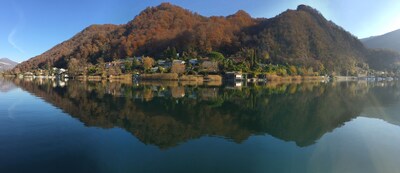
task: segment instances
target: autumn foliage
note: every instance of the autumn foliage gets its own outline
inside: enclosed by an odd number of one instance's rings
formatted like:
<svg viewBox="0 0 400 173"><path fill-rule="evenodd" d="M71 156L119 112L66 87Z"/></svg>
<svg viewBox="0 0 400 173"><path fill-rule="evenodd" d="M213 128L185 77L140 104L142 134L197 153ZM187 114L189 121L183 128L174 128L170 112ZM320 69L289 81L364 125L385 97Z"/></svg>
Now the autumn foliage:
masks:
<svg viewBox="0 0 400 173"><path fill-rule="evenodd" d="M170 48L186 58L208 57L212 52L220 52L227 58L226 63L238 62L244 68L254 70L258 64L285 64L297 66L302 66L318 71L341 73L358 68L368 68L368 62L375 62L371 60L365 61L368 51L358 39L340 27L327 20L317 11L310 7L302 5L295 10L289 10L271 19L259 18L253 18L245 12L241 11L226 17L218 16L206 17L174 5L164 3L156 7L148 7L131 21L123 25L94 25L87 28L69 40L58 45L48 51L17 66L16 70L25 71L37 68L45 68L49 66L62 67L66 68L71 60L78 60L81 65L87 65L138 56L152 56L155 60L162 59L175 58L165 53Z"/></svg>

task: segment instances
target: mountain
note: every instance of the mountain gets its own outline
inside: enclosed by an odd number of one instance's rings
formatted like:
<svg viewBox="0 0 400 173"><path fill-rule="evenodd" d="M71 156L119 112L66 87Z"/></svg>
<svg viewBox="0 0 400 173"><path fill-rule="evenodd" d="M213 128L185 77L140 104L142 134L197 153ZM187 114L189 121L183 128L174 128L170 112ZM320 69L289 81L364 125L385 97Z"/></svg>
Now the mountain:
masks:
<svg viewBox="0 0 400 173"><path fill-rule="evenodd" d="M70 39L56 46L44 53L20 64L13 71L18 72L39 68L46 68L53 66L67 68L69 62L78 62L79 67L129 57L146 55L161 59L170 58L165 55L166 49L173 48L182 55L188 58L206 57L211 51L218 51L231 58L240 58L245 60L242 65L247 66L258 64L285 64L311 68L315 71L334 74L354 73L360 69L366 69L369 62L375 62L375 54L370 58L366 58L371 54L358 39L342 28L327 20L316 10L308 6L301 5L295 10L288 10L271 19L261 18L252 18L245 10L226 17L218 16L205 17L169 3L164 3L156 7L149 7L143 11L131 21L123 25L94 25L87 28Z"/></svg>
<svg viewBox="0 0 400 173"><path fill-rule="evenodd" d="M14 68L18 63L8 59L9 58L0 58L0 71L10 70Z"/></svg>
<svg viewBox="0 0 400 173"><path fill-rule="evenodd" d="M367 38L361 40L364 44L365 46L369 48L382 49L386 49L394 51L400 52L400 29L380 36L376 36Z"/></svg>

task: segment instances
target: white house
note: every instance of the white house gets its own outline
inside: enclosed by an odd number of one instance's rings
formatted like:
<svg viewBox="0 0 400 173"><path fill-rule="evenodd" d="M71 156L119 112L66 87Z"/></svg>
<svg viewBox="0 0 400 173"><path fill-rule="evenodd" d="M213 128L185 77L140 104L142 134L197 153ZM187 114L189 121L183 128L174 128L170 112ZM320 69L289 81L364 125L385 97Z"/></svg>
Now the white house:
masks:
<svg viewBox="0 0 400 173"><path fill-rule="evenodd" d="M198 65L199 63L200 62L196 59L190 59L189 62L189 64L194 65Z"/></svg>
<svg viewBox="0 0 400 173"><path fill-rule="evenodd" d="M185 61L181 60L174 60L173 59L172 64L185 64Z"/></svg>

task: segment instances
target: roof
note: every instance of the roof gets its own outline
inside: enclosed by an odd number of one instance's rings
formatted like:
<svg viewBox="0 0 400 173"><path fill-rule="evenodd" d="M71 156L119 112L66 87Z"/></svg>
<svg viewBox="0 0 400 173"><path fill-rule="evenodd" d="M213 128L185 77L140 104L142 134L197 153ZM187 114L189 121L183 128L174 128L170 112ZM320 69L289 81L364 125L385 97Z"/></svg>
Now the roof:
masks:
<svg viewBox="0 0 400 173"><path fill-rule="evenodd" d="M226 72L226 74L242 74L242 72Z"/></svg>
<svg viewBox="0 0 400 173"><path fill-rule="evenodd" d="M235 63L240 63L245 62L246 58L240 57L232 57L234 58L229 58Z"/></svg>
<svg viewBox="0 0 400 173"><path fill-rule="evenodd" d="M181 60L173 60L172 64L173 63L178 63L185 64L185 61Z"/></svg>

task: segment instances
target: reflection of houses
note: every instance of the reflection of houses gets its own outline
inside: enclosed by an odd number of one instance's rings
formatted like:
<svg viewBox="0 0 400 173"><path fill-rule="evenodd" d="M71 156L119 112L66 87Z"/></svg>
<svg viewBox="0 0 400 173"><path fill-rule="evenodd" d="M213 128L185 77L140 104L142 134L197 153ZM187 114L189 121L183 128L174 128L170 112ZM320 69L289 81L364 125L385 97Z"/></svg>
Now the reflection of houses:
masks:
<svg viewBox="0 0 400 173"><path fill-rule="evenodd" d="M183 87L172 87L171 90L171 94L173 98L183 98L185 95L185 88Z"/></svg>
<svg viewBox="0 0 400 173"><path fill-rule="evenodd" d="M66 81L58 80L57 80L53 82L52 85L53 88L60 87L62 88L66 86L67 85Z"/></svg>
<svg viewBox="0 0 400 173"><path fill-rule="evenodd" d="M242 81L243 79L243 74L240 72L227 72L225 75L225 79L229 81Z"/></svg>
<svg viewBox="0 0 400 173"><path fill-rule="evenodd" d="M368 87L362 88L367 93L352 95L354 88L351 82L345 86L331 87L323 92L300 91L296 94L286 94L290 85L282 87L252 89L251 92L237 92L221 88L199 87L188 87L186 90L188 98L191 94L191 90L199 93L199 100L178 99L181 104L177 105L174 99L170 99L169 92L170 86L165 91L166 99L159 99L144 104L138 100L132 98L143 98L149 100L158 95L162 87L157 87L159 91L155 91L155 87L144 86L118 85L111 86L101 83L95 85L85 82L72 81L67 85L75 91L60 94L59 90L50 90L46 87L20 82L16 83L26 90L42 98L67 112L72 116L91 126L96 126L100 128L119 127L128 131L146 144L151 144L163 148L174 147L189 140L193 140L199 136L214 135L222 136L234 142L242 142L252 135L269 133L280 140L291 141L301 147L312 145L324 134L331 131L340 126L345 122L353 119L360 114L365 103L365 99L369 92L376 91L392 91L390 90L378 90ZM326 107L315 107L315 101L316 97L333 108L345 108L349 105L356 110L328 111ZM112 94L114 89L121 91L120 87L127 88L123 99L117 95L105 97L105 91ZM310 88L310 84L295 84L296 89ZM342 94L343 101L338 101L328 96ZM313 91L319 91L317 86L324 90L325 85L312 84ZM202 99L208 99L213 102L202 102ZM240 116L252 114L250 118ZM278 112L285 112L285 118ZM298 120L288 124L288 120ZM310 116L310 111L317 114ZM288 106L294 110L287 111ZM303 106L296 106L301 102ZM282 103L288 104L282 107ZM353 100L347 103L346 100ZM199 115L208 115L201 116L199 121ZM283 93L280 93L283 87ZM79 104L75 104L78 100Z"/></svg>
<svg viewBox="0 0 400 173"><path fill-rule="evenodd" d="M199 91L199 95L202 100L213 100L217 98L218 98L219 92L218 88L205 88Z"/></svg>
<svg viewBox="0 0 400 173"><path fill-rule="evenodd" d="M227 88L232 89L232 88L237 89L235 88L240 88L244 85L243 84L242 82L234 82L232 83L227 85Z"/></svg>
<svg viewBox="0 0 400 173"><path fill-rule="evenodd" d="M258 76L257 74L258 81L262 82L266 82L267 80L267 75L265 74L259 74Z"/></svg>
<svg viewBox="0 0 400 173"><path fill-rule="evenodd" d="M137 99L149 101L152 100L157 97L160 98L167 97L178 98L182 98L186 96L186 92L185 87L179 86L174 86L167 88L165 88L161 86L153 86L149 87L147 85L144 89L142 88L138 90L134 91L135 95L134 98Z"/></svg>
<svg viewBox="0 0 400 173"><path fill-rule="evenodd" d="M166 96L165 91L157 91L157 97L165 97Z"/></svg>
<svg viewBox="0 0 400 173"><path fill-rule="evenodd" d="M117 85L109 85L105 87L104 91L107 95L108 94L119 97L124 96L125 90L126 89Z"/></svg>

